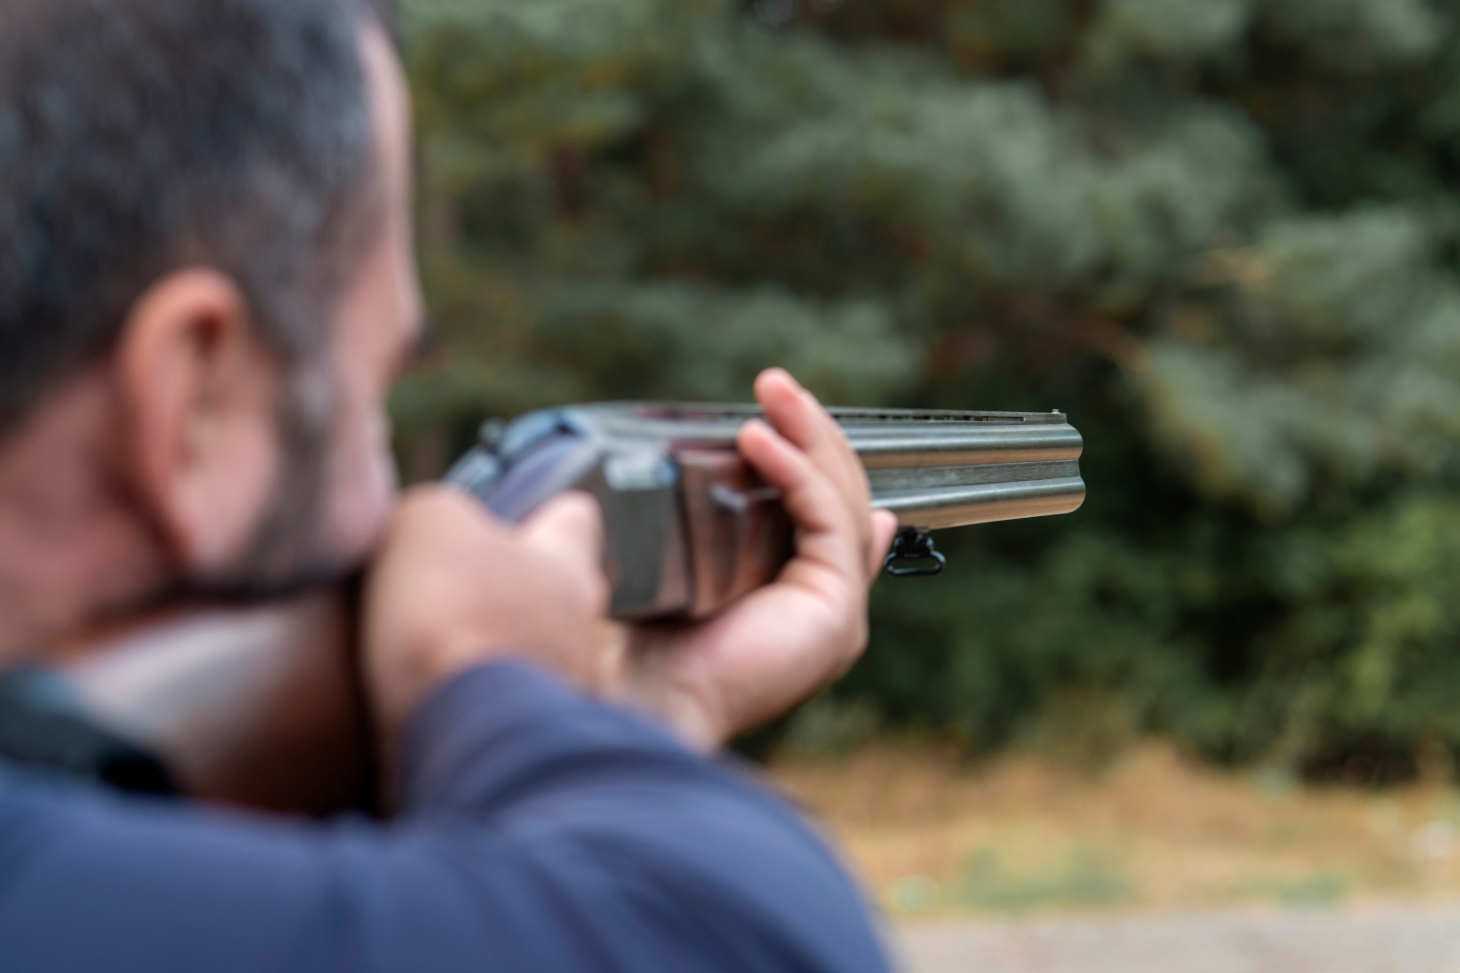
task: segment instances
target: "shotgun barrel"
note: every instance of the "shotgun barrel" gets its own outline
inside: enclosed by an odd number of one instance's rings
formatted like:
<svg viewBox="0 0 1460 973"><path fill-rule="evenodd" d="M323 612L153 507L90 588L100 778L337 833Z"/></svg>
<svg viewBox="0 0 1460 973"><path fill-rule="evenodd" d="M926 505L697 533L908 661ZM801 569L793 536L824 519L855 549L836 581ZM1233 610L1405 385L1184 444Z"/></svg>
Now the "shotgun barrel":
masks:
<svg viewBox="0 0 1460 973"><path fill-rule="evenodd" d="M563 489L584 489L595 496L603 507L607 539L605 559L613 591L612 614L624 620L705 618L774 577L791 555L793 531L775 491L766 487L739 456L734 440L744 422L760 414L755 406L608 402L534 412L509 423L491 422L484 426L480 445L461 459L446 477L481 498L496 515L517 522ZM928 530L1071 512L1082 504L1086 491L1079 468L1083 439L1061 413L831 409L867 471L874 505L895 512L903 529L892 561L939 557L925 538Z"/></svg>

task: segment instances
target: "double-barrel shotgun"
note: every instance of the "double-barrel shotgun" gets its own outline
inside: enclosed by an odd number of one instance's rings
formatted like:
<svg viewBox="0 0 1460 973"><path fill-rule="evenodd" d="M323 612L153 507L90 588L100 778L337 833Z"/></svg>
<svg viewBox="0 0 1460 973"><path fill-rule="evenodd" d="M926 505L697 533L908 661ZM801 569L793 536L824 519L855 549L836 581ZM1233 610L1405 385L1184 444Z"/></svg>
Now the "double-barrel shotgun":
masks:
<svg viewBox="0 0 1460 973"><path fill-rule="evenodd" d="M190 796L270 810L324 814L346 807L370 807L378 795L370 730L360 686L353 599L337 589L261 606L178 606L80 637L69 647L70 661L51 671L22 674L8 688L33 700L42 726L70 719L71 730L49 740L84 772L154 788L163 777ZM773 578L792 553L792 528L775 492L759 481L736 451L735 436L754 406L643 404L584 405L548 410L485 427L481 442L447 474L501 517L516 522L563 489L587 489L603 506L613 615L624 620L703 619ZM896 512L902 528L887 565L894 574L933 573L942 564L927 531L948 527L1069 512L1081 505L1086 491L1078 469L1083 440L1062 414L833 409L869 476L873 504ZM160 757L160 767L137 766L138 749Z"/></svg>

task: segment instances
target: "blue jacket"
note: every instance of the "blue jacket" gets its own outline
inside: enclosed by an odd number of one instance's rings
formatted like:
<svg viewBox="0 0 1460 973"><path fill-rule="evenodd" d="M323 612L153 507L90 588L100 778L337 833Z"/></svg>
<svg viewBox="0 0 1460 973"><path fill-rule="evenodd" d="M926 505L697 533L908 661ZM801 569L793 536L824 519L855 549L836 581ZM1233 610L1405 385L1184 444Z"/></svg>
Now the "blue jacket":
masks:
<svg viewBox="0 0 1460 973"><path fill-rule="evenodd" d="M326 825L263 819L114 794L0 764L0 969L8 973L230 973L245 971L433 973L518 971L522 973L788 971L884 972L888 965L865 903L826 847L779 801L731 770L701 759L643 721L585 699L526 666L496 663L466 673L439 691L419 712L404 744L403 816L393 825L347 820Z"/></svg>

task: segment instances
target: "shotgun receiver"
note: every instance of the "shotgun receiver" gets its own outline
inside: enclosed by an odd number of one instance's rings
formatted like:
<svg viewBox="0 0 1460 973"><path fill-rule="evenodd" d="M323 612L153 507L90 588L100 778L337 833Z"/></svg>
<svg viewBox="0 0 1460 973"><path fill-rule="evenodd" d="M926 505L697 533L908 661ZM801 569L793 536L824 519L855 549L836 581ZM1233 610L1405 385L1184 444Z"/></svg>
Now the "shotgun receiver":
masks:
<svg viewBox="0 0 1460 973"><path fill-rule="evenodd" d="M446 478L476 495L499 517L517 522L564 489L585 489L602 504L606 528L606 566L612 585L611 613L621 620L694 619L712 615L745 593L772 580L792 554L792 528L775 492L761 483L735 449L739 426L760 412L754 406L624 403L566 407L531 413L508 424L493 420L483 427L480 445L460 460ZM933 529L1071 512L1082 504L1086 490L1078 466L1083 440L1063 414L853 409L832 409L869 475L874 505L897 513L901 527L887 570L897 575L938 573L944 563L926 534Z"/></svg>

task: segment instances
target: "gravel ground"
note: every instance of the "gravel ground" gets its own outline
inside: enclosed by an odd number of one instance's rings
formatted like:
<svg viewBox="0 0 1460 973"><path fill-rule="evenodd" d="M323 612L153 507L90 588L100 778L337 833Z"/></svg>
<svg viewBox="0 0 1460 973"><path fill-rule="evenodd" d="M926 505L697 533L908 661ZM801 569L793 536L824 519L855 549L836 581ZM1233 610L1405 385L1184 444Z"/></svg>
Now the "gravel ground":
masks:
<svg viewBox="0 0 1460 973"><path fill-rule="evenodd" d="M1304 909L1219 912L1111 918L1067 918L1000 923L951 921L903 924L896 933L908 973L1460 973L1460 907L1376 907L1335 910Z"/></svg>

